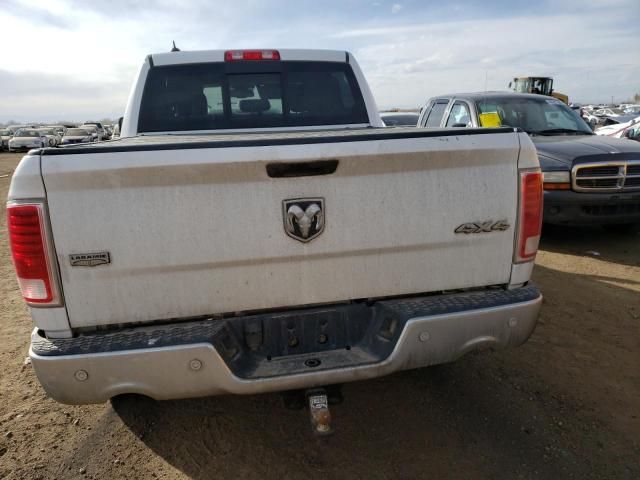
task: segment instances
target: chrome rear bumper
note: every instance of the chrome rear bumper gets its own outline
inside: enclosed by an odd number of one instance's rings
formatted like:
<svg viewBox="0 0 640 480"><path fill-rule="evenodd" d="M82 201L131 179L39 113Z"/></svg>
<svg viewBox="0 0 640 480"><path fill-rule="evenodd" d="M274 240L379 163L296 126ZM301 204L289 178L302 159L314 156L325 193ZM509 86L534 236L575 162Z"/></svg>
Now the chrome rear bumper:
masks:
<svg viewBox="0 0 640 480"><path fill-rule="evenodd" d="M249 394L306 388L373 378L403 370L450 362L472 350L484 347L506 348L523 344L534 330L543 298L533 285L518 289L488 294L499 300L495 306L487 306L486 299L477 293L449 295L390 301L385 307L407 314L386 353L378 356L364 345L373 337L365 335L361 344L351 347L268 358L268 369L255 368L250 375L238 375L227 353L222 351L215 340L224 326L213 320L158 327L142 327L119 333L84 336L71 339L45 339L37 329L33 331L30 355L36 374L47 393L59 402L71 404L101 403L116 395L136 392L160 400L226 394ZM429 311L429 315L409 316L413 311Z"/></svg>

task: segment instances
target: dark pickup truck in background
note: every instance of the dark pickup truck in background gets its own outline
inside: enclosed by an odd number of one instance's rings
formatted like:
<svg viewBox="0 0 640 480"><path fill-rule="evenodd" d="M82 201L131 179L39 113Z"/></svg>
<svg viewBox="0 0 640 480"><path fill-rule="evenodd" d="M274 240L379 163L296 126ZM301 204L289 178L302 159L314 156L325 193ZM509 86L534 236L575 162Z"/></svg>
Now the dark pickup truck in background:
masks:
<svg viewBox="0 0 640 480"><path fill-rule="evenodd" d="M455 127L509 126L521 129L528 133L536 147L544 178L544 223L558 225L600 225L617 230L636 230L640 223L640 143L632 141L595 135L578 114L558 100L540 95L502 92L484 92L478 93L445 95L431 98L421 111L418 127Z"/></svg>

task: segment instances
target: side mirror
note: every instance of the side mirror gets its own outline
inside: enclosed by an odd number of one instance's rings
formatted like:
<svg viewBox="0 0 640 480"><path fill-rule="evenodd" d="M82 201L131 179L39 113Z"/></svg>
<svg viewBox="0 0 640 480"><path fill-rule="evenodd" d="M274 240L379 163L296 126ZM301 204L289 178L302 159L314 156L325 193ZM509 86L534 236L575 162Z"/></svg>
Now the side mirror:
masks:
<svg viewBox="0 0 640 480"><path fill-rule="evenodd" d="M510 90L512 87L512 82L509 82L508 87Z"/></svg>

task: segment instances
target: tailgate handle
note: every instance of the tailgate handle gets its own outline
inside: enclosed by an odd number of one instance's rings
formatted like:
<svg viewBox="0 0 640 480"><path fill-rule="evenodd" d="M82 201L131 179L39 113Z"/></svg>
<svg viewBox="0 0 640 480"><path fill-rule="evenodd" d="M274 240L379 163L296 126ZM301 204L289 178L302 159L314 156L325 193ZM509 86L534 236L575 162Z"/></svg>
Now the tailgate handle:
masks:
<svg viewBox="0 0 640 480"><path fill-rule="evenodd" d="M276 163L267 164L266 169L269 177L274 178L303 177L308 176L328 175L332 174L336 171L339 161L335 159L331 160L321 160L308 162Z"/></svg>

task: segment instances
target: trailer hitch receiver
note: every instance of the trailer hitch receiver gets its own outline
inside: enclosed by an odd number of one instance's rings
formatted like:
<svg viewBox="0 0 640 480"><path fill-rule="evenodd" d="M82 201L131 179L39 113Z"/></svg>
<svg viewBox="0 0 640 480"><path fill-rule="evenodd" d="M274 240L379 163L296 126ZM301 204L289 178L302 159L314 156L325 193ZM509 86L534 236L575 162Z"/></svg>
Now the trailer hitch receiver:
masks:
<svg viewBox="0 0 640 480"><path fill-rule="evenodd" d="M334 432L331 423L331 414L329 408L329 404L327 392L323 389L311 389L306 392L309 408L311 424L314 433L318 435L328 435Z"/></svg>

